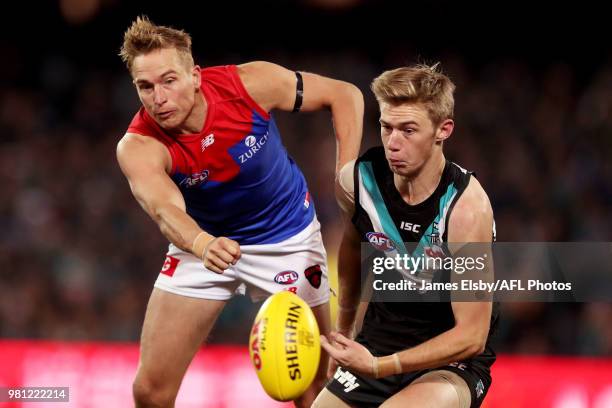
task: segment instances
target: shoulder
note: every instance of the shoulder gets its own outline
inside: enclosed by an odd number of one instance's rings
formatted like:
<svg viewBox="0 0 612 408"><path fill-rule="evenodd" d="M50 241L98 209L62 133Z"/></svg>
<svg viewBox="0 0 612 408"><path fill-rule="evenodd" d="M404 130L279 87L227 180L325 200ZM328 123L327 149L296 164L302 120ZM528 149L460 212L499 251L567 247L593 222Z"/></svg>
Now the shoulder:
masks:
<svg viewBox="0 0 612 408"><path fill-rule="evenodd" d="M250 93L272 88L275 89L284 89L288 86L292 86L296 83L295 73L277 64L264 61L255 61L236 66L238 75L245 87Z"/></svg>
<svg viewBox="0 0 612 408"><path fill-rule="evenodd" d="M490 201L488 196L478 180L474 177L470 177L467 187L456 203L449 219L449 241L460 242L487 242L491 241L492 233L493 213Z"/></svg>
<svg viewBox="0 0 612 408"><path fill-rule="evenodd" d="M218 86L226 84L234 84L234 79L237 74L238 66L234 65L220 65L218 66L212 66L201 68L200 73L202 81L202 84L208 84L214 86Z"/></svg>
<svg viewBox="0 0 612 408"><path fill-rule="evenodd" d="M168 173L171 168L171 159L169 151L164 144L155 138L150 136L127 132L120 140L117 144L116 153L119 164L124 171L129 170L134 167L138 167L142 166L163 168Z"/></svg>
<svg viewBox="0 0 612 408"><path fill-rule="evenodd" d="M280 65L265 61L254 61L242 64L236 66L239 77L244 81L251 79L254 77L259 78L262 76L279 77L283 79L285 75L292 74L292 71L288 70Z"/></svg>
<svg viewBox="0 0 612 408"><path fill-rule="evenodd" d="M461 209L461 214L475 214L492 213L492 210L489 198L484 189L476 177L471 176L469 180L468 184L464 192L459 198L455 207L457 209Z"/></svg>
<svg viewBox="0 0 612 408"><path fill-rule="evenodd" d="M294 72L276 64L264 61L255 61L236 66L239 78L247 92L265 111L269 111L275 108L279 108L287 111L295 98L295 91L296 77Z"/></svg>

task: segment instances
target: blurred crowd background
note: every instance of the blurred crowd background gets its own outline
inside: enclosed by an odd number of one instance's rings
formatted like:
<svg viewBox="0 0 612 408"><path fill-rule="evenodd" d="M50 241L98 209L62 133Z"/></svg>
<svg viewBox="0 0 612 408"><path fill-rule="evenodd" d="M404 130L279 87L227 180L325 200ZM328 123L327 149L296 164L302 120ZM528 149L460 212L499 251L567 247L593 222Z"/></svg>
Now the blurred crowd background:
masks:
<svg viewBox="0 0 612 408"><path fill-rule="evenodd" d="M139 106L131 81L117 54L124 31L137 14L147 14L154 22L183 28L192 34L196 61L205 66L240 63L260 59L349 81L362 88L366 102L363 150L378 143L377 106L368 84L384 70L416 62L441 62L443 70L456 82L456 131L445 147L448 158L475 172L492 199L499 241L611 241L612 231L612 53L596 11L556 10L557 17L537 16L501 3L494 9L467 10L451 4L422 5L354 0L275 2L251 2L144 4L114 0L65 0L19 5L5 17L0 44L0 233L0 338L137 341L148 297L163 262L167 243L133 198L115 160L115 146ZM503 303L502 322L496 341L500 352L540 354L612 355L612 305L605 303ZM335 262L341 227L333 193L334 138L328 113L275 114L288 151L302 167L311 188L331 262ZM227 307L209 341L216 343L244 343L257 306L240 297ZM589 18L589 23L577 32L565 22Z"/></svg>

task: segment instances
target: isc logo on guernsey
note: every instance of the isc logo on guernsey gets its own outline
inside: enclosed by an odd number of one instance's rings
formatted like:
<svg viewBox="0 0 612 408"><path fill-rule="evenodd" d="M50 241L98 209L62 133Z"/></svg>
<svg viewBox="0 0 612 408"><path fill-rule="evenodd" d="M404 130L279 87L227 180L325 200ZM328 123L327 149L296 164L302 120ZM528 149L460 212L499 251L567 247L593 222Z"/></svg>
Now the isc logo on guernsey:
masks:
<svg viewBox="0 0 612 408"><path fill-rule="evenodd" d="M251 135L247 136L244 141L245 145L250 149L244 153L239 155L239 160L242 165L248 160L254 156L266 143L268 138L268 132L267 132L257 141L255 136Z"/></svg>

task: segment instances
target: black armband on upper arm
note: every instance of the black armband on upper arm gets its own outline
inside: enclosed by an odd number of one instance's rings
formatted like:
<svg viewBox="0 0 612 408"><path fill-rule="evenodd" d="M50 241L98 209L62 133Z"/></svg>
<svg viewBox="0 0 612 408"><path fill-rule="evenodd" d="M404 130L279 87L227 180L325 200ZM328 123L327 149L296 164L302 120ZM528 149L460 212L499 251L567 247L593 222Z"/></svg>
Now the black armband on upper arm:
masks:
<svg viewBox="0 0 612 408"><path fill-rule="evenodd" d="M301 73L296 71L295 73L297 78L296 91L296 96L294 106L292 112L295 113L299 112L301 108L303 99L303 81Z"/></svg>

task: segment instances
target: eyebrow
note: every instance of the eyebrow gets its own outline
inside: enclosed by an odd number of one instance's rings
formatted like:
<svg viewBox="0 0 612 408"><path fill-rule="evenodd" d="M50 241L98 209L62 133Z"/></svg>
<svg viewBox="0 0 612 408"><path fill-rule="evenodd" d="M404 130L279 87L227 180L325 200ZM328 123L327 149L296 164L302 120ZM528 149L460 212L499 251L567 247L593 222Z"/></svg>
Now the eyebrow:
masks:
<svg viewBox="0 0 612 408"><path fill-rule="evenodd" d="M173 69L169 69L160 75L161 78L165 77L167 75L175 73L174 74L177 72ZM133 82L136 84L146 84L150 83L150 82L144 79L138 79Z"/></svg>
<svg viewBox="0 0 612 408"><path fill-rule="evenodd" d="M400 122L398 125L398 127L402 127L408 125L419 125L416 121L412 120L408 120L410 121ZM383 125L392 126L391 124L381 119L378 121Z"/></svg>

